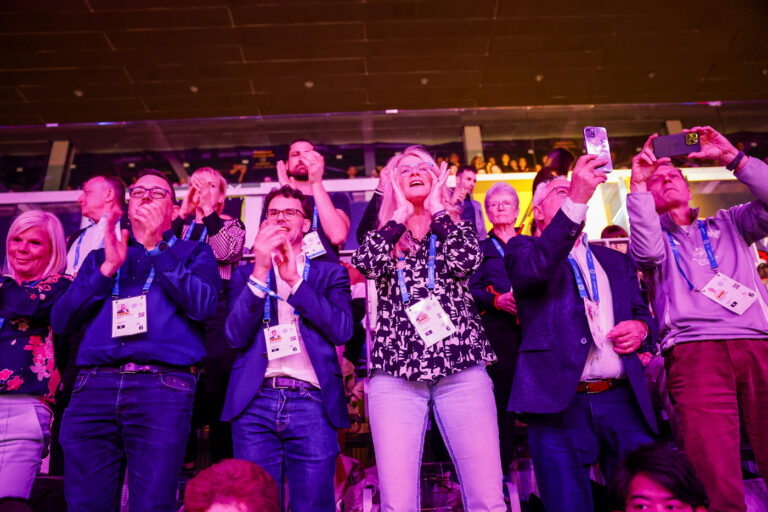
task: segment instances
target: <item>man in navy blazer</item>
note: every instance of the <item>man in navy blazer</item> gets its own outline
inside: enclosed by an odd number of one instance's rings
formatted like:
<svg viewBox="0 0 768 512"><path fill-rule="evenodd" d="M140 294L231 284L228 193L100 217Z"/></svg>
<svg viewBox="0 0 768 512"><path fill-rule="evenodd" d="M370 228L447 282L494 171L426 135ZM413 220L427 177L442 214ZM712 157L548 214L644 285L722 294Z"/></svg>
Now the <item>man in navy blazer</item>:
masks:
<svg viewBox="0 0 768 512"><path fill-rule="evenodd" d="M336 429L350 426L336 345L342 345L351 337L353 330L349 276L345 268L336 263L307 259L302 251L302 237L311 227L312 207L301 191L286 186L271 191L265 199L266 221L262 224L254 244L254 263L237 269L232 276L230 304L231 310L226 322L226 339L237 352L229 382L222 420L232 421L235 458L252 461L263 467L274 478L282 492L288 481L291 511L335 511L333 482L336 457L339 451Z"/></svg>
<svg viewBox="0 0 768 512"><path fill-rule="evenodd" d="M542 184L534 192L533 209L538 237L520 236L511 238L506 248L506 265L515 295L523 333L508 409L526 414L529 422L529 443L536 476L546 510L582 512L594 510L589 480L589 466L599 461L607 481L623 453L650 442L656 430L655 417L644 378L642 365L635 352L643 342L650 343L657 337L658 327L642 298L635 270L629 258L618 251L586 243L586 235L581 236L589 198L607 176L597 168L606 162L592 155L585 155L578 160L570 183L562 177Z"/></svg>

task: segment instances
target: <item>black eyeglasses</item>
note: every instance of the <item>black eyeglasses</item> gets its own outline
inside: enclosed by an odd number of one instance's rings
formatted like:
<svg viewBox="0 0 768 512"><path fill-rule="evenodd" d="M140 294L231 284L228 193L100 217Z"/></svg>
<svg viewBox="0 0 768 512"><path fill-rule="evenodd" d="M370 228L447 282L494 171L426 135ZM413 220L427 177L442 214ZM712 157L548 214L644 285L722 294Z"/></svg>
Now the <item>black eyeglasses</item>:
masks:
<svg viewBox="0 0 768 512"><path fill-rule="evenodd" d="M287 220L292 220L298 216L305 217L303 212L300 210L292 208L280 209L273 209L271 208L267 210L267 215L266 215L268 219L277 219L281 213L282 213Z"/></svg>
<svg viewBox="0 0 768 512"><path fill-rule="evenodd" d="M134 186L129 188L129 194L131 198L143 198L149 192L151 199L163 199L171 194L169 190L159 187L152 187Z"/></svg>

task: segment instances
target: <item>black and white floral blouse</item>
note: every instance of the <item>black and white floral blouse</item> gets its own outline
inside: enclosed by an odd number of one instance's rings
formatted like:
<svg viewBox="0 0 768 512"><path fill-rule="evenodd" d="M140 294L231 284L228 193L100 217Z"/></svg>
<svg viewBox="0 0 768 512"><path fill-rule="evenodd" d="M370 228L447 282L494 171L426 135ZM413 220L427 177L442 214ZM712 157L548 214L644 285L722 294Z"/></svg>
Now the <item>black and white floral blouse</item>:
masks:
<svg viewBox="0 0 768 512"><path fill-rule="evenodd" d="M432 222L429 231L417 245L416 252L405 256L404 278L413 304L428 297L428 260L430 235L437 234L434 294L456 327L456 332L451 336L427 348L407 316L399 288L396 267L397 259L393 254L393 247L406 230L405 225L390 221L380 229L368 231L362 244L353 256L352 263L366 278L375 280L378 294L377 324L372 346L370 365L373 370L381 370L391 375L409 380L431 381L483 362L490 363L496 360L481 324L480 319L467 285L468 278L481 262L476 233L470 222L454 223L448 214L444 213L437 216Z"/></svg>

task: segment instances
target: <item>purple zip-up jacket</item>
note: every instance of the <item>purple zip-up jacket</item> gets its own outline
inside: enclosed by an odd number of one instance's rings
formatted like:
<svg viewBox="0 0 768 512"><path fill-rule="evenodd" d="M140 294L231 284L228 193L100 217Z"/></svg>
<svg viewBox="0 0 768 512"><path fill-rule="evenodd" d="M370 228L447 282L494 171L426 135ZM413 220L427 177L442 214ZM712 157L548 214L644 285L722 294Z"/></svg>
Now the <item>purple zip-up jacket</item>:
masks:
<svg viewBox="0 0 768 512"><path fill-rule="evenodd" d="M732 312L703 295L700 291L715 275L706 254L698 223L694 222L685 227L677 226L668 213L656 214L651 192L636 192L628 194L627 205L631 230L629 252L638 267L650 278L649 287L652 292L654 308L661 328L661 347L664 352L681 342L733 339L768 339L768 288L763 284L756 270L756 256L750 245L768 235L768 165L755 158L750 158L747 164L735 175L756 197L754 201L718 211L716 215L703 220L720 272L757 292L759 298L741 315ZM677 266L666 230L674 238L685 274L695 287L693 292ZM693 209L694 216L698 216L698 209Z"/></svg>

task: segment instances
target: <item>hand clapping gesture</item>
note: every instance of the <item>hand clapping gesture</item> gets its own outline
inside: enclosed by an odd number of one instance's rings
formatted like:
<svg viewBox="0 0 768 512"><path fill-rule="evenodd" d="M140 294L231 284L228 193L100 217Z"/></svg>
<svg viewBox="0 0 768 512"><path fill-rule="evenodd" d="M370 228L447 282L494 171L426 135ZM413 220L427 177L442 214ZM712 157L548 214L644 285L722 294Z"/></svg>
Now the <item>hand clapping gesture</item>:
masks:
<svg viewBox="0 0 768 512"><path fill-rule="evenodd" d="M121 212L114 210L107 215L106 226L104 234L104 243L105 259L100 268L101 273L105 276L112 277L125 261L127 254L127 246L129 235L128 229L121 229L121 240L118 240L115 231L115 227L119 220Z"/></svg>
<svg viewBox="0 0 768 512"><path fill-rule="evenodd" d="M433 181L431 190L424 202L424 208L432 215L440 211L445 209L442 199L442 194L448 178L450 174L448 168L447 163L445 161L441 163L438 174L437 179Z"/></svg>

